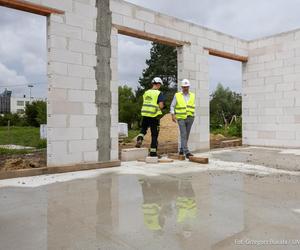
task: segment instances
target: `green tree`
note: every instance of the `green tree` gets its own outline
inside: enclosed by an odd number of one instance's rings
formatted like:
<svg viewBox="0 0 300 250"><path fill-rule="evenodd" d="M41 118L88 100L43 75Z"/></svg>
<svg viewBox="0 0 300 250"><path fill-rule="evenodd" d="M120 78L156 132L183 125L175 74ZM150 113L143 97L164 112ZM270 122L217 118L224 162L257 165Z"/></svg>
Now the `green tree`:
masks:
<svg viewBox="0 0 300 250"><path fill-rule="evenodd" d="M122 122L127 123L130 130L133 126L133 125L137 124L140 119L140 107L141 106L137 105L137 100L132 88L129 87L125 85L123 86L119 86L118 91L119 89L119 121Z"/></svg>
<svg viewBox="0 0 300 250"><path fill-rule="evenodd" d="M47 113L46 102L44 101L35 101L31 103L29 103L27 104L25 110L25 117L27 122L29 126L39 127L41 123L42 124L46 124L47 120Z"/></svg>
<svg viewBox="0 0 300 250"><path fill-rule="evenodd" d="M160 77L163 81L163 85L160 90L164 93L166 100L166 105L169 106L174 94L177 90L177 51L175 47L165 45L154 42L152 42L152 47L150 51L150 59L146 60L147 67L143 71L142 75L139 79L139 86L136 92L136 96L139 97L139 102L141 102L141 97L144 92L148 89L152 87L151 81L156 76Z"/></svg>
<svg viewBox="0 0 300 250"><path fill-rule="evenodd" d="M211 94L210 107L210 123L212 129L223 127L227 128L234 118L240 118L242 111L242 99L241 94L233 92L228 88L225 88L219 83L215 91Z"/></svg>

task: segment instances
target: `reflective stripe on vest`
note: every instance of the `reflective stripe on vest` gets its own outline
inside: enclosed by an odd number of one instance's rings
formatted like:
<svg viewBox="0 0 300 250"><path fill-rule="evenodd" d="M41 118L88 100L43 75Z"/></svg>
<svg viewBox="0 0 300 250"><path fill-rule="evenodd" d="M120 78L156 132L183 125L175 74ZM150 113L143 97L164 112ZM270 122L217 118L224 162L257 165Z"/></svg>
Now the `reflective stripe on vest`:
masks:
<svg viewBox="0 0 300 250"><path fill-rule="evenodd" d="M177 214L177 222L182 223L187 220L196 218L197 212L197 207L195 199L192 197L178 197L176 202Z"/></svg>
<svg viewBox="0 0 300 250"><path fill-rule="evenodd" d="M176 119L186 119L188 115L194 117L195 105L195 94L191 92L189 92L190 97L187 103L186 103L182 92L179 92L175 94L176 100L176 104L175 109Z"/></svg>
<svg viewBox="0 0 300 250"><path fill-rule="evenodd" d="M145 92L143 96L143 104L142 108L141 113L142 116L151 117L155 117L162 114L158 104L157 103L159 94L162 93L158 90L150 89Z"/></svg>

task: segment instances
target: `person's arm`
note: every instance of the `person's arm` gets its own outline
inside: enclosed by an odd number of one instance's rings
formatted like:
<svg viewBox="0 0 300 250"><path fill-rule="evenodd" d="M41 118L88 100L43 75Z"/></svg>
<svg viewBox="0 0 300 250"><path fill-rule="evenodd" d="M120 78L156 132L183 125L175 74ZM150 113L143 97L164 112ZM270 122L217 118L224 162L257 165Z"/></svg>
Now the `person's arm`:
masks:
<svg viewBox="0 0 300 250"><path fill-rule="evenodd" d="M164 107L165 98L164 97L162 93L160 93L158 97L158 104L160 109L162 110Z"/></svg>
<svg viewBox="0 0 300 250"><path fill-rule="evenodd" d="M176 123L175 109L176 103L177 105L176 96L174 95L170 108L170 112L172 116L172 121Z"/></svg>

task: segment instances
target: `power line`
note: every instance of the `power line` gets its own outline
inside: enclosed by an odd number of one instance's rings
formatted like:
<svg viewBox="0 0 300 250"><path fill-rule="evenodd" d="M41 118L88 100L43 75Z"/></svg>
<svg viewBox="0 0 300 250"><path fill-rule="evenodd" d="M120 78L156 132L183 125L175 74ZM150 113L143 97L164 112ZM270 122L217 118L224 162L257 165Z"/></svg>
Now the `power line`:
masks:
<svg viewBox="0 0 300 250"><path fill-rule="evenodd" d="M17 87L21 86L26 87L29 85L33 85L36 86L41 85L45 85L49 83L32 83L34 84L30 83L26 83L24 84L20 84L6 85L1 85L0 83L0 87L9 87L7 88L12 87Z"/></svg>

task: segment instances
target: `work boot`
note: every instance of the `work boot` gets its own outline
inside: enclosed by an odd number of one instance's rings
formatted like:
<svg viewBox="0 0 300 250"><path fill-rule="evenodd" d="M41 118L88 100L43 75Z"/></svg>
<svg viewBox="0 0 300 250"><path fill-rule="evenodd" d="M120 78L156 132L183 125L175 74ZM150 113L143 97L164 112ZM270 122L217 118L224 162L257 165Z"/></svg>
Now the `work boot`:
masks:
<svg viewBox="0 0 300 250"><path fill-rule="evenodd" d="M179 152L179 155L184 155L183 151L181 149Z"/></svg>
<svg viewBox="0 0 300 250"><path fill-rule="evenodd" d="M135 146L136 148L140 148L142 144L143 140L143 137L142 136L138 136L137 139L136 145Z"/></svg>
<svg viewBox="0 0 300 250"><path fill-rule="evenodd" d="M157 153L155 152L150 152L149 156L152 157L158 157Z"/></svg>
<svg viewBox="0 0 300 250"><path fill-rule="evenodd" d="M186 158L190 159L188 158L195 155L192 155L194 154L189 153L186 154Z"/></svg>
<svg viewBox="0 0 300 250"><path fill-rule="evenodd" d="M149 152L150 150L149 156L152 157L157 157L158 156L157 153L157 149L155 148L150 148Z"/></svg>

